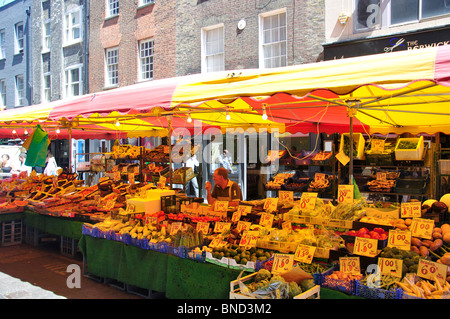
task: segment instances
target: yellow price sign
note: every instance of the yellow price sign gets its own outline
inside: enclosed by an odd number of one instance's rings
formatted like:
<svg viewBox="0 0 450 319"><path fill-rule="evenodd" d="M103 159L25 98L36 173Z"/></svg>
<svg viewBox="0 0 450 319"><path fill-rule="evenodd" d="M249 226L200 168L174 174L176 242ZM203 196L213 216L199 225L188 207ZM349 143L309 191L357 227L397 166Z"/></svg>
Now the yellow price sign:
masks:
<svg viewBox="0 0 450 319"><path fill-rule="evenodd" d="M251 222L238 221L236 228L239 232L249 230L251 226Z"/></svg>
<svg viewBox="0 0 450 319"><path fill-rule="evenodd" d="M231 223L221 222L217 222L215 223L214 232L216 232L221 233L230 229L231 225Z"/></svg>
<svg viewBox="0 0 450 319"><path fill-rule="evenodd" d="M291 191L279 191L278 194L281 201L289 202L293 202L294 201L293 192Z"/></svg>
<svg viewBox="0 0 450 319"><path fill-rule="evenodd" d="M398 249L405 250L409 251L411 247L411 232L409 231L396 230L390 229L389 232L387 247L397 247Z"/></svg>
<svg viewBox="0 0 450 319"><path fill-rule="evenodd" d="M239 221L241 217L241 213L238 211L237 211L233 213L231 221L233 222L237 222Z"/></svg>
<svg viewBox="0 0 450 319"><path fill-rule="evenodd" d="M353 253L358 255L370 257L375 257L377 254L377 249L378 243L377 239L359 237L355 237L355 240Z"/></svg>
<svg viewBox="0 0 450 319"><path fill-rule="evenodd" d="M282 229L287 229L285 230L291 231L292 229L292 225L291 221L286 221L282 223Z"/></svg>
<svg viewBox="0 0 450 319"><path fill-rule="evenodd" d="M207 222L197 222L196 230L199 232L201 231L204 234L208 234L209 230L209 223Z"/></svg>
<svg viewBox="0 0 450 319"><path fill-rule="evenodd" d="M326 174L322 173L315 173L314 178L315 181L317 182L321 182L325 181L326 178Z"/></svg>
<svg viewBox="0 0 450 319"><path fill-rule="evenodd" d="M355 274L359 274L361 273L360 262L360 258L358 257L340 257L339 260L340 269L343 273L355 275Z"/></svg>
<svg viewBox="0 0 450 319"><path fill-rule="evenodd" d="M177 230L182 230L182 222L175 222L171 224L171 228L170 235L174 235L179 231Z"/></svg>
<svg viewBox="0 0 450 319"><path fill-rule="evenodd" d="M208 246L212 248L216 248L225 246L226 245L226 241L225 243L221 238L213 238L211 242L210 242Z"/></svg>
<svg viewBox="0 0 450 319"><path fill-rule="evenodd" d="M420 277L436 281L436 280L441 284L445 284L447 275L447 265L438 263L423 259L419 259L417 274Z"/></svg>
<svg viewBox="0 0 450 319"><path fill-rule="evenodd" d="M290 254L274 254L274 258L272 268L272 274L280 274L284 273L292 269L294 259L294 255Z"/></svg>
<svg viewBox="0 0 450 319"><path fill-rule="evenodd" d="M255 235L251 232L247 232L242 235L242 236L239 243L239 246L247 247L249 248L256 247L258 236Z"/></svg>
<svg viewBox="0 0 450 319"><path fill-rule="evenodd" d="M410 228L411 233L413 237L417 237L426 239L430 239L432 238L432 234L434 227L434 220L428 219L417 218L413 218Z"/></svg>
<svg viewBox="0 0 450 319"><path fill-rule="evenodd" d="M390 258L384 258L380 257L379 259L378 257L378 265L381 274L390 275L392 276L401 278L402 276L402 271L403 261L402 259Z"/></svg>
<svg viewBox="0 0 450 319"><path fill-rule="evenodd" d="M301 210L305 210L307 211L314 210L315 206L316 199L318 194L317 193L307 192L303 192L300 201L300 206Z"/></svg>
<svg viewBox="0 0 450 319"><path fill-rule="evenodd" d="M354 197L354 185L339 185L338 188L338 203L342 203L345 204L349 203L353 203Z"/></svg>
<svg viewBox="0 0 450 319"><path fill-rule="evenodd" d="M251 213L252 206L244 205L239 205L237 211L241 216L245 216Z"/></svg>
<svg viewBox="0 0 450 319"><path fill-rule="evenodd" d="M221 212L226 211L228 210L228 206L229 202L227 201L222 201L216 200L214 203L214 211Z"/></svg>
<svg viewBox="0 0 450 319"><path fill-rule="evenodd" d="M269 213L262 213L261 215L259 224L262 226L269 228L271 228L273 223L274 217L274 215Z"/></svg>
<svg viewBox="0 0 450 319"><path fill-rule="evenodd" d="M416 218L416 217L420 218L421 216L421 203L419 202L404 202L406 203L401 203L401 218Z"/></svg>
<svg viewBox="0 0 450 319"><path fill-rule="evenodd" d="M371 149L372 151L376 151L383 152L385 147L385 140L377 139L372 139L371 144Z"/></svg>
<svg viewBox="0 0 450 319"><path fill-rule="evenodd" d="M273 211L277 210L277 207L279 198L266 198L265 202L264 203L263 209L266 211Z"/></svg>
<svg viewBox="0 0 450 319"><path fill-rule="evenodd" d="M294 260L297 261L309 264L311 264L312 261L315 253L316 247L314 246L305 245L301 244L298 244L297 248L294 255Z"/></svg>

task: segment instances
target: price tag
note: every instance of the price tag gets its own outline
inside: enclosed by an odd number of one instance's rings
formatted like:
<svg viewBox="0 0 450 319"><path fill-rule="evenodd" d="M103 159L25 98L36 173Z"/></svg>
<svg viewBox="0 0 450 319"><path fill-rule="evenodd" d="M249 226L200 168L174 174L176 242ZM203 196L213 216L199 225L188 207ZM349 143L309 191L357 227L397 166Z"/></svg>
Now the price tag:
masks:
<svg viewBox="0 0 450 319"><path fill-rule="evenodd" d="M412 236L426 239L430 239L432 238L432 234L434 227L434 220L418 218L413 218L410 228Z"/></svg>
<svg viewBox="0 0 450 319"><path fill-rule="evenodd" d="M384 258L380 257L379 259L378 257L378 266L382 275L384 275L383 274L401 278L402 276L402 272L403 260L394 258Z"/></svg>
<svg viewBox="0 0 450 319"><path fill-rule="evenodd" d="M208 234L209 232L209 223L207 222L198 222L196 228L196 229L199 233L200 231L204 234Z"/></svg>
<svg viewBox="0 0 450 319"><path fill-rule="evenodd" d="M377 249L378 243L377 239L359 237L355 237L354 249L353 253L358 255L370 257L375 257L377 254Z"/></svg>
<svg viewBox="0 0 450 319"><path fill-rule="evenodd" d="M293 202L294 201L293 192L291 191L279 191L278 194L281 201L289 202Z"/></svg>
<svg viewBox="0 0 450 319"><path fill-rule="evenodd" d="M261 216L259 224L267 228L272 228L273 221L274 217L274 215L269 213L262 213Z"/></svg>
<svg viewBox="0 0 450 319"><path fill-rule="evenodd" d="M237 224L236 228L239 232L249 230L251 226L251 222L249 222L239 221Z"/></svg>
<svg viewBox="0 0 450 319"><path fill-rule="evenodd" d="M115 200L107 200L105 204L105 208L108 210L112 210L114 208L115 204Z"/></svg>
<svg viewBox="0 0 450 319"><path fill-rule="evenodd" d="M279 274L284 273L290 270L292 270L291 269L293 265L294 255L290 254L274 254L274 259L272 267L272 274Z"/></svg>
<svg viewBox="0 0 450 319"><path fill-rule="evenodd" d="M316 182L320 182L325 181L326 178L326 174L322 173L315 173L315 178L314 178Z"/></svg>
<svg viewBox="0 0 450 319"><path fill-rule="evenodd" d="M216 248L225 246L226 245L226 241L225 243L221 238L216 238L212 239L212 240L208 246L212 248Z"/></svg>
<svg viewBox="0 0 450 319"><path fill-rule="evenodd" d="M361 273L360 262L360 258L358 257L340 257L339 259L340 269L343 273L355 275L355 274L359 274Z"/></svg>
<svg viewBox="0 0 450 319"><path fill-rule="evenodd" d="M280 185L284 184L285 178L279 177L275 177L273 181L274 184L278 184Z"/></svg>
<svg viewBox="0 0 450 319"><path fill-rule="evenodd" d="M171 230L170 235L175 235L178 231L182 229L182 222L175 222L171 224Z"/></svg>
<svg viewBox="0 0 450 319"><path fill-rule="evenodd" d="M114 165L112 168L112 172L117 172L118 170L118 165Z"/></svg>
<svg viewBox="0 0 450 319"><path fill-rule="evenodd" d="M292 225L291 221L286 221L282 223L282 229L287 229L285 230L291 231L292 229Z"/></svg>
<svg viewBox="0 0 450 319"><path fill-rule="evenodd" d="M133 173L128 173L128 180L131 185L133 185L135 182L135 174Z"/></svg>
<svg viewBox="0 0 450 319"><path fill-rule="evenodd" d="M264 203L263 209L266 211L275 211L277 210L278 200L280 199L276 198L266 198L265 202Z"/></svg>
<svg viewBox="0 0 450 319"><path fill-rule="evenodd" d="M128 166L123 166L122 169L122 173L128 173Z"/></svg>
<svg viewBox="0 0 450 319"><path fill-rule="evenodd" d="M423 278L432 280L437 281L441 284L445 284L447 275L447 265L434 262L428 260L420 259L419 260L419 261L417 273L418 276Z"/></svg>
<svg viewBox="0 0 450 319"><path fill-rule="evenodd" d="M231 225L231 223L221 222L217 222L215 223L214 232L216 232L221 233L230 229Z"/></svg>
<svg viewBox="0 0 450 319"><path fill-rule="evenodd" d="M316 193L307 192L303 192L300 201L300 206L301 210L310 211L310 210L314 210L315 206L316 199L318 194Z"/></svg>
<svg viewBox="0 0 450 319"><path fill-rule="evenodd" d="M133 169L133 171L135 174L139 174L139 166L134 166Z"/></svg>
<svg viewBox="0 0 450 319"><path fill-rule="evenodd" d="M387 175L386 172L377 172L376 175L376 179L379 180L386 180Z"/></svg>
<svg viewBox="0 0 450 319"><path fill-rule="evenodd" d="M241 213L238 211L237 211L233 213L231 221L233 222L237 222L239 221L241 217Z"/></svg>
<svg viewBox="0 0 450 319"><path fill-rule="evenodd" d="M314 246L305 245L301 244L298 244L297 248L294 255L294 260L305 263L310 264L311 264L312 261L315 253L316 247Z"/></svg>
<svg viewBox="0 0 450 319"><path fill-rule="evenodd" d="M239 205L237 211L242 216L246 216L247 214L251 214L251 212L252 206L244 205Z"/></svg>
<svg viewBox="0 0 450 319"><path fill-rule="evenodd" d="M253 232L246 232L242 235L239 245L248 248L256 247L256 245L258 237L253 234Z"/></svg>
<svg viewBox="0 0 450 319"><path fill-rule="evenodd" d="M387 246L390 247L396 247L399 249L409 251L411 247L411 232L409 231L396 230L390 229L389 232L388 242Z"/></svg>
<svg viewBox="0 0 450 319"><path fill-rule="evenodd" d="M117 181L121 180L121 175L120 171L115 171L114 173L114 177L113 177L115 181Z"/></svg>
<svg viewBox="0 0 450 319"><path fill-rule="evenodd" d="M216 200L214 203L214 211L221 212L227 211L228 210L228 206L229 202L227 201L220 201Z"/></svg>
<svg viewBox="0 0 450 319"><path fill-rule="evenodd" d="M376 151L383 152L384 150L385 144L385 140L377 139L372 139L371 144L371 149L372 151Z"/></svg>
<svg viewBox="0 0 450 319"><path fill-rule="evenodd" d="M413 218L417 217L420 218L421 216L421 203L419 202L404 202L406 203L401 203L401 218Z"/></svg>
<svg viewBox="0 0 450 319"><path fill-rule="evenodd" d="M338 188L338 203L349 204L349 203L352 204L354 200L354 185L339 185Z"/></svg>
<svg viewBox="0 0 450 319"><path fill-rule="evenodd" d="M346 166L350 160L349 156L348 156L343 152L345 151L341 151L335 156L338 161L344 166Z"/></svg>

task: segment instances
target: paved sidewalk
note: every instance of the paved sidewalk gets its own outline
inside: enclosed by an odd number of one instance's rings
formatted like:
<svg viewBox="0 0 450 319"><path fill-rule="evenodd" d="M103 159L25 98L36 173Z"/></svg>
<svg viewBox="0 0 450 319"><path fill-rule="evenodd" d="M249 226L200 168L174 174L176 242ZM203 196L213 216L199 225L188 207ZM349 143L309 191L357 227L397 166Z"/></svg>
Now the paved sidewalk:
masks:
<svg viewBox="0 0 450 319"><path fill-rule="evenodd" d="M33 285L27 282L22 281L19 279L15 278L3 273L0 273L0 299L67 299L66 297L60 296L52 292Z"/></svg>

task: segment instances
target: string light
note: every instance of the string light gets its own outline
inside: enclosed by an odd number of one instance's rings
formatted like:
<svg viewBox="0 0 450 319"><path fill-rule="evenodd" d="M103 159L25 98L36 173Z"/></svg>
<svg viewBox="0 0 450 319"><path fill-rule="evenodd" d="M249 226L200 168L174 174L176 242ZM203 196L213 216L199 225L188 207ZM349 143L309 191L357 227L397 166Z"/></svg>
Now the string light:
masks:
<svg viewBox="0 0 450 319"><path fill-rule="evenodd" d="M229 116L229 112L227 109L226 114L226 119L228 122L231 118L230 114Z"/></svg>
<svg viewBox="0 0 450 319"><path fill-rule="evenodd" d="M60 133L60 129L61 128L57 127L56 132L58 135Z"/></svg>
<svg viewBox="0 0 450 319"><path fill-rule="evenodd" d="M263 120L267 120L268 118L265 107L263 107L263 113L262 118Z"/></svg>
<svg viewBox="0 0 450 319"><path fill-rule="evenodd" d="M190 112L188 114L187 122L190 123L192 122L192 120Z"/></svg>
<svg viewBox="0 0 450 319"><path fill-rule="evenodd" d="M25 136L26 135L28 135L28 132L26 128L24 131Z"/></svg>
<svg viewBox="0 0 450 319"><path fill-rule="evenodd" d="M118 128L120 125L120 123L118 119L117 119L115 123L115 124Z"/></svg>
<svg viewBox="0 0 450 319"><path fill-rule="evenodd" d="M15 129L13 129L12 134L16 134L17 133Z"/></svg>

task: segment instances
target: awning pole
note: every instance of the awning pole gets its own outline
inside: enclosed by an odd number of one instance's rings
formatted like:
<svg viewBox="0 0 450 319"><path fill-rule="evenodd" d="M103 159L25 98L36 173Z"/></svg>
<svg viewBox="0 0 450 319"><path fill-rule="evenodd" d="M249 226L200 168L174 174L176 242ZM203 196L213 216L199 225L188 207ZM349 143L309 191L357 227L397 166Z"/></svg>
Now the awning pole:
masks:
<svg viewBox="0 0 450 319"><path fill-rule="evenodd" d="M349 149L349 159L350 157L349 166L349 185L353 185L353 159L354 161L353 151L354 147L353 146L353 119L357 112L357 108L359 107L360 100L349 100L350 101L347 101L348 105L347 107L348 115L350 118L350 123L349 144L350 142Z"/></svg>
<svg viewBox="0 0 450 319"><path fill-rule="evenodd" d="M170 189L173 189L172 172L172 155L171 157L172 151L171 143L172 131L172 116L168 116L167 120L168 124L168 133L169 159L169 173Z"/></svg>
<svg viewBox="0 0 450 319"><path fill-rule="evenodd" d="M69 140L68 138L69 144L69 173L72 173L72 127L70 126L68 131L69 133Z"/></svg>

